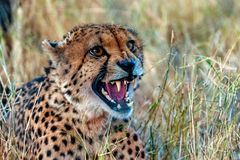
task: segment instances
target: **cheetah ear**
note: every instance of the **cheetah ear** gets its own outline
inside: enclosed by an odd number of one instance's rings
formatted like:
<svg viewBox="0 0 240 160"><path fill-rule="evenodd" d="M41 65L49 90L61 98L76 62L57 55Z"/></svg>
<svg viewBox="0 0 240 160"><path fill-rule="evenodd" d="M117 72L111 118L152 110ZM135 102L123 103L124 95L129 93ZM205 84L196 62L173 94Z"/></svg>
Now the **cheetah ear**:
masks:
<svg viewBox="0 0 240 160"><path fill-rule="evenodd" d="M42 46L43 50L49 53L52 59L52 60L57 61L59 61L63 56L63 55L65 48L64 43L60 41L60 42L55 41L43 40L42 42Z"/></svg>

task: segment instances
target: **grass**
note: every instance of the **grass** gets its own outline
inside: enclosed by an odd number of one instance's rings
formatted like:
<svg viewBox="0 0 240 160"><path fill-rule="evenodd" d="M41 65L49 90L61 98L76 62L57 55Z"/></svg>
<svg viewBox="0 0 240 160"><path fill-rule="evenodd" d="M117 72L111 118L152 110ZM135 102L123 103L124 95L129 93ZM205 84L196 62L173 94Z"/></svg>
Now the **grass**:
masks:
<svg viewBox="0 0 240 160"><path fill-rule="evenodd" d="M20 84L29 80L35 76L41 74L42 66L46 65L47 57L40 48L40 41L46 38L54 40L59 38L74 25L86 23L114 23L127 24L134 27L139 32L145 43L145 75L137 94L135 102L135 111L136 127L146 142L152 159L240 159L240 137L239 133L240 111L239 99L240 93L240 77L239 73L240 45L239 39L240 33L240 5L237 0L221 0L217 1L209 0L198 1L184 0L176 0L172 1L162 0L157 1L151 0L116 1L104 0L97 0L90 2L71 0L67 2L59 0L50 1L46 0L34 0L30 3L23 3L21 8L15 8L15 22L11 29L10 34L13 38L13 46L11 55L7 56L4 44L1 40L6 64L1 53L1 81L10 84Z"/></svg>

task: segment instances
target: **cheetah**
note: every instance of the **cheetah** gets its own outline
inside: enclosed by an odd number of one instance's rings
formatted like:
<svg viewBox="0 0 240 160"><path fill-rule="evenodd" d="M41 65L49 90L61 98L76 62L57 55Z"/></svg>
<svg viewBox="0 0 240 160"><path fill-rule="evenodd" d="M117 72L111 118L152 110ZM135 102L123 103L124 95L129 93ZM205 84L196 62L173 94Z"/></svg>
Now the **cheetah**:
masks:
<svg viewBox="0 0 240 160"><path fill-rule="evenodd" d="M131 28L125 26L105 24L88 24L76 26L65 35L61 41L54 41L44 40L42 43L43 50L49 54L50 58L48 67L44 68L44 74L23 85L17 89L16 101L10 116L13 120L10 128L14 128L16 143L20 159L49 159L53 160L68 159L82 160L87 159L148 159L144 146L137 133L129 124L129 120L133 110L133 101L134 93L144 72L143 67L143 44L137 33Z"/></svg>

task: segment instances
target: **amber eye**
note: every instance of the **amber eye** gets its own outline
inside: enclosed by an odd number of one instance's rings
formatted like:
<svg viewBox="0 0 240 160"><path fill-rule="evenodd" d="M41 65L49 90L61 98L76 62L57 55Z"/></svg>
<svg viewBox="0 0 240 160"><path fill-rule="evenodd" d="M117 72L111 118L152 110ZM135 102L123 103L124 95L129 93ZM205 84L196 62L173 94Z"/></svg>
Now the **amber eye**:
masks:
<svg viewBox="0 0 240 160"><path fill-rule="evenodd" d="M93 47L93 48L89 50L89 53L94 56L98 56L98 57L102 55L103 54L103 50L102 47L98 46L97 46Z"/></svg>
<svg viewBox="0 0 240 160"><path fill-rule="evenodd" d="M127 46L131 52L135 53L137 49L136 44L135 46L135 41L131 40L127 42Z"/></svg>

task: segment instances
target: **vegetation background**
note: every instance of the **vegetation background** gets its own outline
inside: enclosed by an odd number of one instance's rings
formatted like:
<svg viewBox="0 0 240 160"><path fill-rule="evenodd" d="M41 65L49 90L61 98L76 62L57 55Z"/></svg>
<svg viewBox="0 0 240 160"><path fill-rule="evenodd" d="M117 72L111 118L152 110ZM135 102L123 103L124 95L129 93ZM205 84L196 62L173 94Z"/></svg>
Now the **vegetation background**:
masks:
<svg viewBox="0 0 240 160"><path fill-rule="evenodd" d="M1 65L0 72L1 82L7 85L19 85L30 80L34 77L42 74L43 66L47 65L48 56L40 48L42 39L60 40L64 34L74 26L79 24L94 23L111 23L126 24L133 27L137 30L144 41L145 47L145 75L138 91L135 102L135 126L145 140L152 159L240 159L240 104L240 71L240 40L240 3L236 0L134 0L130 1L126 0L95 0L91 1L79 0L22 0L13 2L12 8L14 15L13 22L7 33L1 33L0 38L2 51L0 55ZM9 145L5 150L14 150L14 146Z"/></svg>

